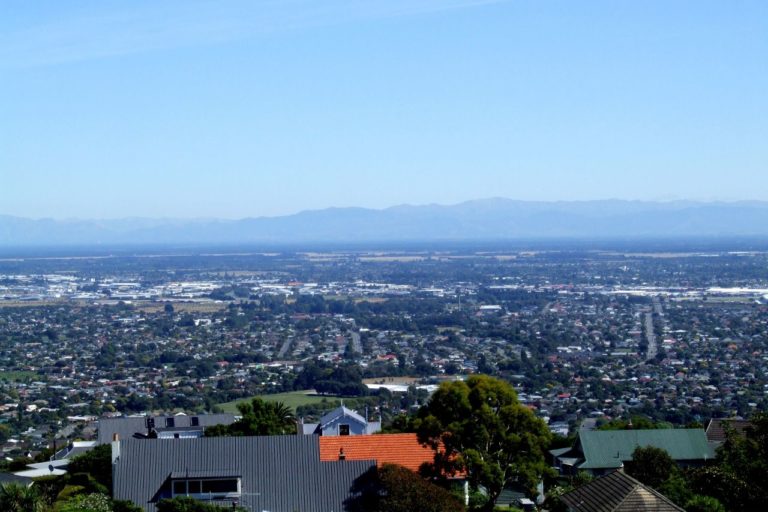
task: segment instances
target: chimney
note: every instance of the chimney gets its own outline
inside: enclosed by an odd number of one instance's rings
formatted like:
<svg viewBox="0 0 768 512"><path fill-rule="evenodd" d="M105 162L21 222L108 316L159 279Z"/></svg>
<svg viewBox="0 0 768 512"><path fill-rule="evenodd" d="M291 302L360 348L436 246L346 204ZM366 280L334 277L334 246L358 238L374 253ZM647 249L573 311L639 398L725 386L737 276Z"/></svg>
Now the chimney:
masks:
<svg viewBox="0 0 768 512"><path fill-rule="evenodd" d="M112 438L111 449L111 454L112 464L116 464L119 459L120 455L120 441L118 433L114 433Z"/></svg>
<svg viewBox="0 0 768 512"><path fill-rule="evenodd" d="M340 461L344 461L346 458L346 456L343 448L340 448L338 458Z"/></svg>

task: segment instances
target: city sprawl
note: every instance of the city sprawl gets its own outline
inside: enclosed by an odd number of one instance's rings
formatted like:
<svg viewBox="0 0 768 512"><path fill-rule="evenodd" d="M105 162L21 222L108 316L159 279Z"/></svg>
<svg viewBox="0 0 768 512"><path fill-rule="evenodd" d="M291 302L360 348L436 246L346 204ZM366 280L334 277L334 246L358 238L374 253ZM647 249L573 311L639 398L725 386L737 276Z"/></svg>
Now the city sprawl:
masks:
<svg viewBox="0 0 768 512"><path fill-rule="evenodd" d="M704 422L713 417L745 417L768 408L768 253L720 250L688 252L530 250L421 252L415 251L355 251L131 255L3 259L0 263L0 436L3 452L9 457L95 436L94 421L100 417L159 411L213 412L227 403L252 396L312 390L329 398L298 409L301 417L314 418L344 400L387 423L423 402L439 382L475 373L494 374L514 384L521 402L532 407L554 432L564 436L582 426L637 414L678 426Z"/></svg>

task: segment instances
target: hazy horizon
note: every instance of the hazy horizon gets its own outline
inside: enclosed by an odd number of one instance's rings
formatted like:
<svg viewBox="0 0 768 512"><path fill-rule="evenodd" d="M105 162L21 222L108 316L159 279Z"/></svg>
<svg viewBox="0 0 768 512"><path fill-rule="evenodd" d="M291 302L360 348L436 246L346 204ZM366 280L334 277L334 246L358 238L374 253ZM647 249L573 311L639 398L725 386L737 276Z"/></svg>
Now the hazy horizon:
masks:
<svg viewBox="0 0 768 512"><path fill-rule="evenodd" d="M397 206L385 209L343 208L308 210L292 215L265 217L250 217L234 220L209 218L201 219L182 219L135 217L118 219L62 220L0 216L0 246L119 244L171 244L312 243L486 241L538 239L622 239L721 237L768 237L768 202L656 202L608 201L531 202L495 198L447 205Z"/></svg>
<svg viewBox="0 0 768 512"><path fill-rule="evenodd" d="M721 204L726 205L749 204L756 204L768 207L768 200L759 200L745 199L733 200L673 198L659 199L622 199L613 197L592 199L564 200L529 200L499 196L495 197L474 198L452 203L401 203L378 207L370 207L352 204L340 206L336 205L292 211L283 214L265 215L248 215L241 217L207 216L187 217L175 216L155 217L139 214L111 217L55 217L51 216L37 217L28 217L15 215L0 211L0 217L4 216L38 221L43 220L53 220L59 222L140 220L163 221L234 221L263 218L267 219L294 216L294 215L332 210L369 210L378 212L400 208L420 208L429 207L448 208L467 204L500 201L505 202L515 202L537 204L580 204L613 202L658 205L689 204L698 205L710 205Z"/></svg>

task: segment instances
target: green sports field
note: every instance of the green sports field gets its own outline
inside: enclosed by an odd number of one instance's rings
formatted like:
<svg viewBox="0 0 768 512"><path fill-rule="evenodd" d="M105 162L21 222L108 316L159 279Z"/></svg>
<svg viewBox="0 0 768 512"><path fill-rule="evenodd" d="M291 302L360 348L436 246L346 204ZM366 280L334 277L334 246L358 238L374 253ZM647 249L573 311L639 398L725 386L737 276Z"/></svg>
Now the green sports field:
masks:
<svg viewBox="0 0 768 512"><path fill-rule="evenodd" d="M0 380L5 381L14 381L37 380L42 380L43 376L37 373L28 371L0 371Z"/></svg>
<svg viewBox="0 0 768 512"><path fill-rule="evenodd" d="M338 401L338 398L321 396L307 393L314 393L314 390L306 390L304 391L298 391L275 394L261 395L259 397L266 401L275 402L279 401L290 407L295 411L298 406L312 404L320 403L324 400L331 402ZM230 402L219 404L224 412L238 414L237 404L245 401L249 401L250 397Z"/></svg>

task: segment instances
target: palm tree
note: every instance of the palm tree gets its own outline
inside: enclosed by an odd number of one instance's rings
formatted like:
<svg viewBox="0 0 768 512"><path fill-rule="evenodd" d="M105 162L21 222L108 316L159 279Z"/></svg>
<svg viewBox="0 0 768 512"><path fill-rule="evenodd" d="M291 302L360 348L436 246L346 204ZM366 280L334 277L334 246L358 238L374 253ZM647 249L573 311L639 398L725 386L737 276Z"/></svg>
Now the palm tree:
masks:
<svg viewBox="0 0 768 512"><path fill-rule="evenodd" d="M289 434L296 433L296 417L292 409L283 403L284 402L271 402L270 404L273 414L277 419L283 434Z"/></svg>
<svg viewBox="0 0 768 512"><path fill-rule="evenodd" d="M242 416L237 422L214 434L215 430L209 429L206 435L244 435L248 436L259 435L272 435L293 434L297 432L295 416L291 408L280 402L268 402L258 397L254 397L251 401L238 404L238 410Z"/></svg>
<svg viewBox="0 0 768 512"><path fill-rule="evenodd" d="M0 510L7 512L43 512L45 508L45 504L43 498L35 487L29 487L16 483L6 483L0 486Z"/></svg>

